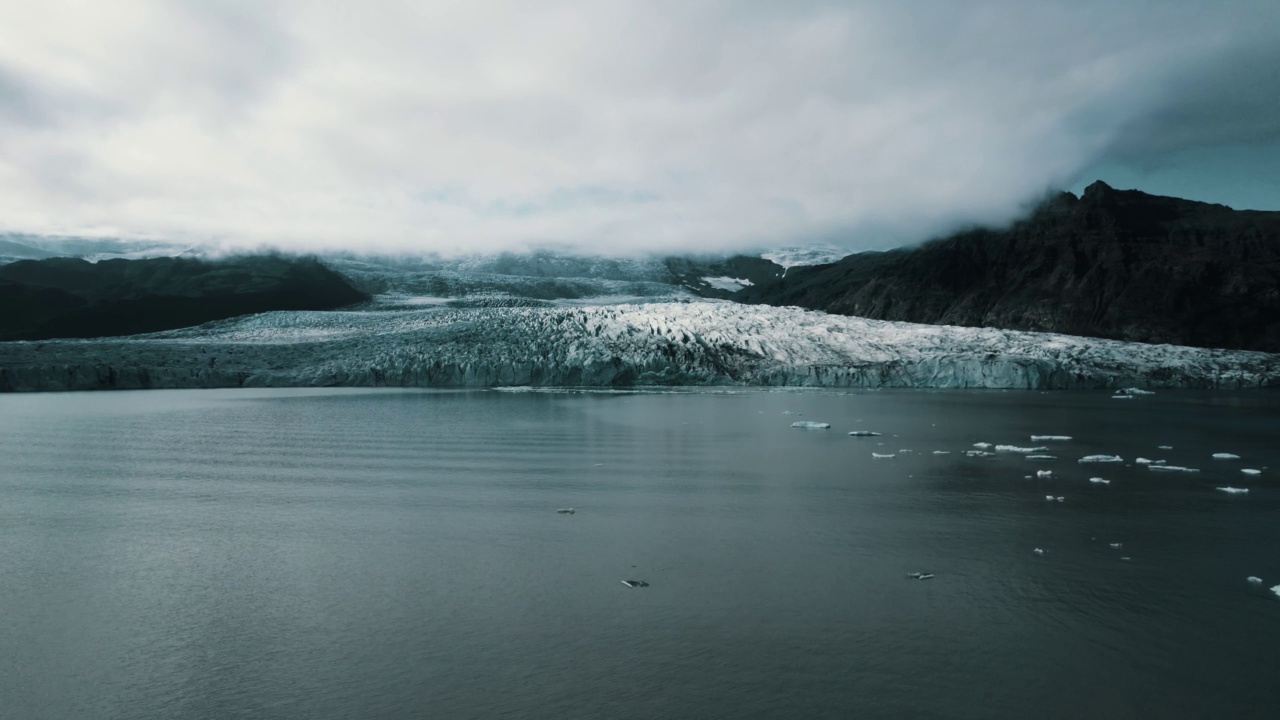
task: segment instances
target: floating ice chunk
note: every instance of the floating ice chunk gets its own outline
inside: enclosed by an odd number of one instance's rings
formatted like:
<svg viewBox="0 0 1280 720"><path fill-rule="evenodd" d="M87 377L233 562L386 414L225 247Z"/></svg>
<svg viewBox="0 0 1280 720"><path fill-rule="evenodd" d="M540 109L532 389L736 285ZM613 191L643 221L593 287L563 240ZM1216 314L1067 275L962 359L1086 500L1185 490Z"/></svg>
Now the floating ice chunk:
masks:
<svg viewBox="0 0 1280 720"><path fill-rule="evenodd" d="M1142 389L1135 387L1131 387L1116 391L1120 394L1131 396L1144 395L1154 395L1155 392Z"/></svg>
<svg viewBox="0 0 1280 720"><path fill-rule="evenodd" d="M1280 585L1277 585L1270 588L1271 592L1278 596L1280 596Z"/></svg>
<svg viewBox="0 0 1280 720"><path fill-rule="evenodd" d="M1250 491L1246 488L1240 488L1229 486L1223 487L1217 487L1216 489L1223 492L1230 494L1246 494Z"/></svg>
<svg viewBox="0 0 1280 720"><path fill-rule="evenodd" d="M1260 470L1247 468L1246 468L1241 469L1241 473L1248 475L1254 476L1262 474Z"/></svg>
<svg viewBox="0 0 1280 720"><path fill-rule="evenodd" d="M1118 463L1123 462L1123 458L1115 455L1089 455L1078 460L1079 463Z"/></svg>
<svg viewBox="0 0 1280 720"><path fill-rule="evenodd" d="M1022 447L1011 445L997 445L994 449L998 452L1005 452L1025 454L1030 454L1048 451L1047 447L1040 446L1032 447Z"/></svg>
<svg viewBox="0 0 1280 720"><path fill-rule="evenodd" d="M1064 502L1065 498L1062 496L1059 496L1055 498L1058 503Z"/></svg>
<svg viewBox="0 0 1280 720"><path fill-rule="evenodd" d="M1150 459L1142 457L1135 458L1135 463L1142 465L1152 464L1153 461Z"/></svg>
<svg viewBox="0 0 1280 720"><path fill-rule="evenodd" d="M556 510L557 513L562 514L575 514L575 508L561 508Z"/></svg>
<svg viewBox="0 0 1280 720"><path fill-rule="evenodd" d="M1043 555L1045 554L1045 550L1037 547L1033 549L1033 553L1037 555Z"/></svg>
<svg viewBox="0 0 1280 720"><path fill-rule="evenodd" d="M1032 455L1027 455L1026 458L1028 460L1053 460L1057 459L1056 456L1044 454L1036 454Z"/></svg>
<svg viewBox="0 0 1280 720"><path fill-rule="evenodd" d="M1199 469L1191 468L1181 466L1152 464L1147 466L1150 471L1163 472L1173 472L1196 473L1200 472Z"/></svg>
<svg viewBox="0 0 1280 720"><path fill-rule="evenodd" d="M896 457L896 454L892 453L887 454L875 453L873 451L872 456L875 459L890 459Z"/></svg>
<svg viewBox="0 0 1280 720"><path fill-rule="evenodd" d="M1261 578L1254 576L1247 577L1247 582L1254 584L1260 585L1264 582Z"/></svg>
<svg viewBox="0 0 1280 720"><path fill-rule="evenodd" d="M969 450L965 451L965 455L971 457L991 457L995 455L995 453L985 451L981 450Z"/></svg>
<svg viewBox="0 0 1280 720"><path fill-rule="evenodd" d="M1110 543L1109 546L1113 549L1119 549L1123 547L1123 543Z"/></svg>
<svg viewBox="0 0 1280 720"><path fill-rule="evenodd" d="M973 443L973 447L984 450L992 447L992 443L981 442Z"/></svg>
<svg viewBox="0 0 1280 720"><path fill-rule="evenodd" d="M1073 440L1071 436L1057 435L1031 435L1030 438L1031 442L1067 441Z"/></svg>
<svg viewBox="0 0 1280 720"><path fill-rule="evenodd" d="M1240 459L1240 456L1232 453L1220 452L1212 455L1213 458L1219 460L1235 460Z"/></svg>
<svg viewBox="0 0 1280 720"><path fill-rule="evenodd" d="M910 449L901 449L897 452L900 454L906 454L914 452Z"/></svg>
<svg viewBox="0 0 1280 720"><path fill-rule="evenodd" d="M650 585L645 581L641 580L623 580L620 582L630 588L642 588L647 587Z"/></svg>
<svg viewBox="0 0 1280 720"><path fill-rule="evenodd" d="M1131 561L1131 557L1127 556L1121 556L1118 560L1125 561Z"/></svg>
<svg viewBox="0 0 1280 720"><path fill-rule="evenodd" d="M1036 477L1041 478L1048 478L1052 477L1052 471L1045 470L1041 470L1036 472Z"/></svg>
<svg viewBox="0 0 1280 720"><path fill-rule="evenodd" d="M1095 484L1100 484L1109 485L1111 481L1098 477L1089 478L1089 482Z"/></svg>
<svg viewBox="0 0 1280 720"><path fill-rule="evenodd" d="M1132 400L1134 396L1128 395L1113 395L1111 399L1119 399Z"/></svg>
<svg viewBox="0 0 1280 720"><path fill-rule="evenodd" d="M810 429L826 429L832 427L829 423L810 421L798 421L792 423L791 427L795 428Z"/></svg>
<svg viewBox="0 0 1280 720"><path fill-rule="evenodd" d="M849 436L860 437L876 437L881 436L881 433L877 432L862 430L856 430L848 433Z"/></svg>
<svg viewBox="0 0 1280 720"><path fill-rule="evenodd" d="M1161 445L1156 447L1159 449L1164 450L1170 450L1174 449L1173 446L1169 445Z"/></svg>
<svg viewBox="0 0 1280 720"><path fill-rule="evenodd" d="M931 454L938 455L945 455L950 454L950 451L936 450Z"/></svg>
<svg viewBox="0 0 1280 720"><path fill-rule="evenodd" d="M936 576L930 573L920 574L917 580L923 580L932 579Z"/></svg>

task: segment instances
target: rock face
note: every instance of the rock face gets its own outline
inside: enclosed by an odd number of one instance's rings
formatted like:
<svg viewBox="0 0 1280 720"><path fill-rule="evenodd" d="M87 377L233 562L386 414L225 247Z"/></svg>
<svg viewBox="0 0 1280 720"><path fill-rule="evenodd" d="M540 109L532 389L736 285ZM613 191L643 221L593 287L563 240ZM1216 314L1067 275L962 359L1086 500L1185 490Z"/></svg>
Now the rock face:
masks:
<svg viewBox="0 0 1280 720"><path fill-rule="evenodd" d="M96 263L70 257L20 261L0 266L0 340L97 337L141 333L189 326L239 315L274 310L335 308L369 299L338 274L313 260L259 256L219 261L172 258L133 260L106 260Z"/></svg>
<svg viewBox="0 0 1280 720"><path fill-rule="evenodd" d="M736 385L977 388L1253 387L1280 384L1280 356L1263 353L1135 344L1057 335L878 321L786 308L703 302L585 307L435 309L412 311L273 312L133 338L0 343L0 391L267 386L394 386L411 387Z"/></svg>
<svg viewBox="0 0 1280 720"><path fill-rule="evenodd" d="M855 254L831 265L793 269L781 280L748 288L734 297L738 301L798 306L846 315L926 323L1046 331L1145 342L1280 352L1280 212L1237 211L1223 206L1117 190L1097 181L1078 198L1066 192L1045 202L1027 219L1005 230L971 230L911 248Z"/></svg>

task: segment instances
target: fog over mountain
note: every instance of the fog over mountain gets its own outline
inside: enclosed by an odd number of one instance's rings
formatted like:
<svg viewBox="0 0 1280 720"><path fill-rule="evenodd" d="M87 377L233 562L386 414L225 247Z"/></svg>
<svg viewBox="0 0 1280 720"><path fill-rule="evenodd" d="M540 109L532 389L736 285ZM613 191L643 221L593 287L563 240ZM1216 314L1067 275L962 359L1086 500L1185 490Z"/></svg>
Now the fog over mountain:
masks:
<svg viewBox="0 0 1280 720"><path fill-rule="evenodd" d="M1266 0L1205 3L1188 0L910 2L515 2L323 4L288 1L179 3L139 0L87 5L53 0L0 6L0 232L158 239L244 249L272 247L303 251L483 253L543 248L600 255L754 250L819 243L864 250L916 242L968 224L1009 222L1054 188L1069 188L1099 167L1138 167L1157 175L1188 153L1225 148L1274 152L1280 135L1280 4ZM1247 206L1280 180L1255 167L1254 195L1205 199Z"/></svg>

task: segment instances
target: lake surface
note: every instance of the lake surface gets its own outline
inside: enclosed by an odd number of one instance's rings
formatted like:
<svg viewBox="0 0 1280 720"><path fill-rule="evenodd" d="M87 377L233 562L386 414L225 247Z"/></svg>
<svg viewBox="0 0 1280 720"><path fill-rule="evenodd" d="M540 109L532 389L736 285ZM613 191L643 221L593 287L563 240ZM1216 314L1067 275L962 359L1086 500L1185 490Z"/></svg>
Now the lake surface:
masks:
<svg viewBox="0 0 1280 720"><path fill-rule="evenodd" d="M0 395L0 718L640 718L909 717L913 718L1270 717L1280 716L1280 599L1268 590L1280 577L1280 394L1173 392L1121 401L1102 393L881 391L616 394L266 390ZM1069 434L1073 441L1044 443L1058 460L963 456L977 442L1029 445L1030 434ZM1157 473L1133 462L1139 456L1200 469L1199 474ZM1078 457L1119 453L1124 465L1080 465ZM795 420L830 422L829 430L792 429ZM1227 484L1251 490L1246 496L1216 491ZM849 430L879 431L882 437L850 438Z"/></svg>

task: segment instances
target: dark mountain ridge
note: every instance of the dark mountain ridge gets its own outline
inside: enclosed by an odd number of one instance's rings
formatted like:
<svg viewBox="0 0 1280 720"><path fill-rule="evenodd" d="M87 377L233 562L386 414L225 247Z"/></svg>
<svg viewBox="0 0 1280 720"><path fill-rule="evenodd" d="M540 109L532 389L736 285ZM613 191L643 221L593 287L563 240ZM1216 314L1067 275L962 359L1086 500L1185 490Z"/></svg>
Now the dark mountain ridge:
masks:
<svg viewBox="0 0 1280 720"><path fill-rule="evenodd" d="M275 310L326 310L363 301L369 296L355 289L345 278L314 259L273 256L253 256L214 261L179 258L159 258L135 260L105 260L97 263L71 258L24 260L0 266L0 340L30 340L54 338L84 338L133 334L185 327L245 314Z"/></svg>
<svg viewBox="0 0 1280 720"><path fill-rule="evenodd" d="M1006 229L972 229L909 248L855 254L833 264L791 269L785 278L746 289L734 298L746 302L798 306L840 314L923 323L1055 332L1145 342L1280 352L1280 212L1238 211L1225 206L1115 189L1096 181L1080 197L1064 192L1046 200L1027 218Z"/></svg>

